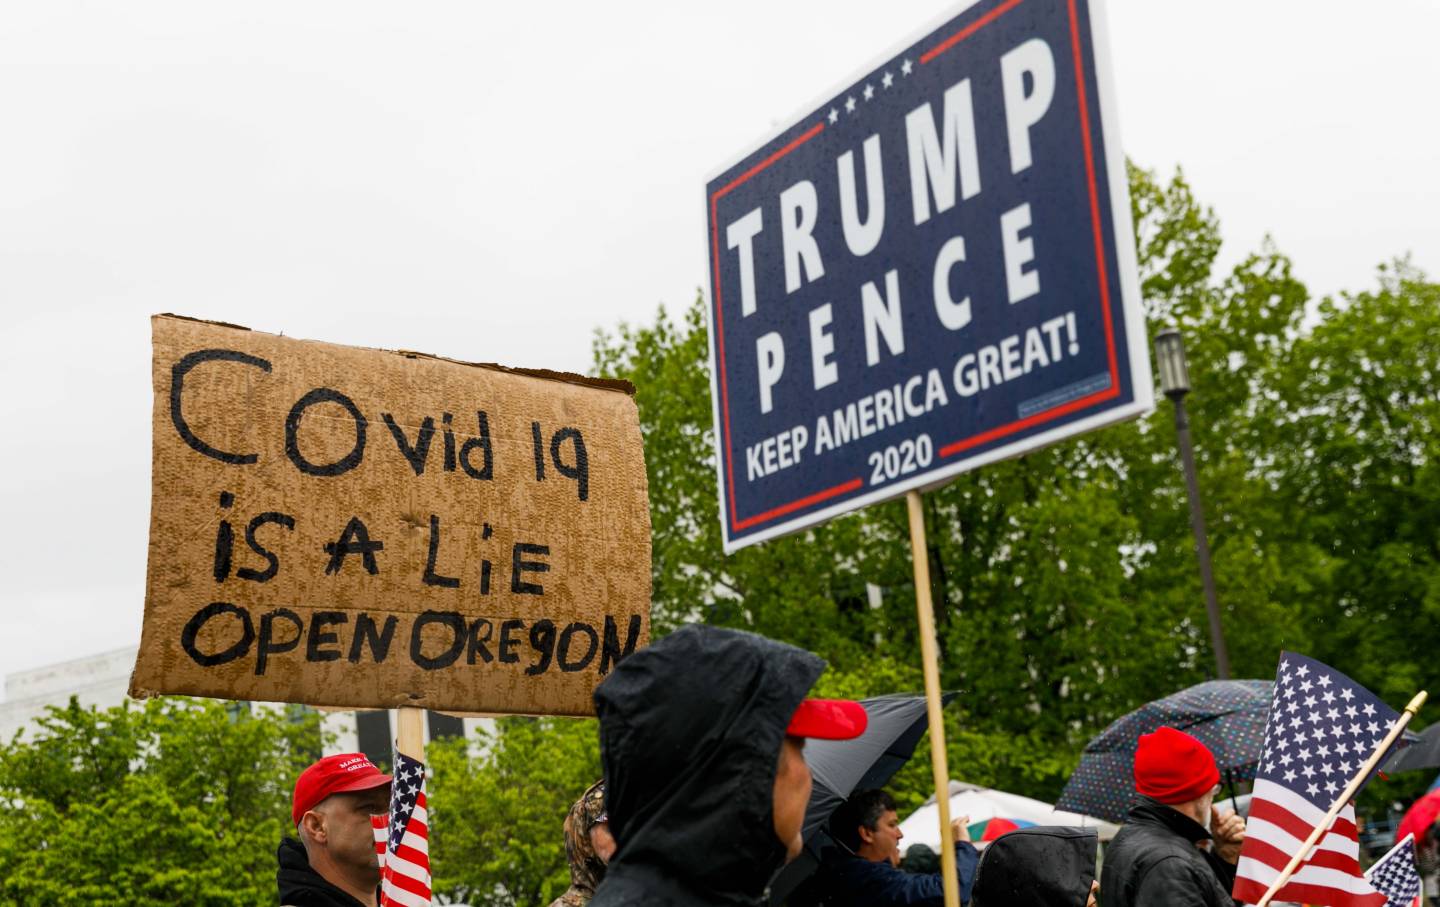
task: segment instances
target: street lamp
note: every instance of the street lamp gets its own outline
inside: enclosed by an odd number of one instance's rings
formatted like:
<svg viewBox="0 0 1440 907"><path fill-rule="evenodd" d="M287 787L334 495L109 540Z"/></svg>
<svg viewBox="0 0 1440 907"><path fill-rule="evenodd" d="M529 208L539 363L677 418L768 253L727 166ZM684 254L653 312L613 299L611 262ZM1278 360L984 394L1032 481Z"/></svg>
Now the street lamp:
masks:
<svg viewBox="0 0 1440 907"><path fill-rule="evenodd" d="M1212 645L1219 680L1230 679L1228 652L1224 639L1215 588L1195 462L1184 398L1191 388L1182 337L1177 328L1166 328L1156 335L1154 342L1162 392L1174 403L1177 435L1189 500L1192 527L1208 614Z"/></svg>

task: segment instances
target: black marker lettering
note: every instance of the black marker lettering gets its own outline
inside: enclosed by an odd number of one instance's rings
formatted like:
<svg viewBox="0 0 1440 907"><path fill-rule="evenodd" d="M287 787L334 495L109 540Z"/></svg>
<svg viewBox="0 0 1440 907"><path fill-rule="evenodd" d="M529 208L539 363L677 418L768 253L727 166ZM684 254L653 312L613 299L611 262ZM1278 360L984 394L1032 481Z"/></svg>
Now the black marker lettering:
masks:
<svg viewBox="0 0 1440 907"><path fill-rule="evenodd" d="M544 673L550 665L554 655L556 640L556 631L555 624L550 619L542 619L531 625L529 636L532 647L539 655L539 659L525 670L525 675L534 676Z"/></svg>
<svg viewBox="0 0 1440 907"><path fill-rule="evenodd" d="M478 436L468 440L461 446L459 454L460 466L472 479L490 480L493 475L493 453L487 417L485 411L477 411ZM484 466L477 470L470 462L471 453L478 447L483 453Z"/></svg>
<svg viewBox="0 0 1440 907"><path fill-rule="evenodd" d="M634 652L640 632L641 620L640 615L633 615L629 618L627 637L623 648L618 637L618 628L612 616L606 615L604 627L604 640L599 669L600 676L606 676L613 665Z"/></svg>
<svg viewBox="0 0 1440 907"><path fill-rule="evenodd" d="M566 427L556 432L551 441L551 454L556 469L560 474L577 481L579 501L588 500L588 456L581 432L575 428ZM574 462L573 466L567 466L561 458L560 451L561 445L566 439L573 442Z"/></svg>
<svg viewBox="0 0 1440 907"><path fill-rule="evenodd" d="M259 454L238 454L221 451L198 438L190 429L182 411L183 381L188 372L201 363L211 361L228 361L239 362L268 372L272 369L269 361L238 351L223 349L207 349L188 354L172 367L170 395L170 411L172 422L181 438L193 449L204 455L227 463L241 465L257 463Z"/></svg>
<svg viewBox="0 0 1440 907"><path fill-rule="evenodd" d="M434 430L433 418L428 416L424 418L418 431L416 442L412 447L403 430L389 413L383 413L382 418L389 429L399 449L417 476L423 475Z"/></svg>
<svg viewBox="0 0 1440 907"><path fill-rule="evenodd" d="M263 583L274 577L280 568L277 556L260 544L256 537L256 532L259 527L269 523L275 523L293 531L295 523L294 518L287 514L276 512L265 512L252 519L248 525L245 534L246 541L250 548L266 560L268 565L264 572L242 567L237 572L237 576L242 579Z"/></svg>
<svg viewBox="0 0 1440 907"><path fill-rule="evenodd" d="M448 612L426 611L417 617L412 627L410 643L410 654L413 662L425 670L434 670L450 666L457 660L465 645L466 637L466 626L463 617L457 612ZM435 657L426 656L423 651L423 629L432 624L440 625L448 629L451 637L448 648Z"/></svg>
<svg viewBox="0 0 1440 907"><path fill-rule="evenodd" d="M512 575L511 592L517 594L544 595L544 590L540 584L525 582L523 572L544 573L550 571L550 565L544 561L524 560L522 555L549 556L549 547L520 542L516 542L512 550Z"/></svg>
<svg viewBox="0 0 1440 907"><path fill-rule="evenodd" d="M322 649L321 646L338 644L338 634L324 631L328 625L348 623L348 614L342 611L316 611L311 613L306 649L306 662L326 662L339 660L341 656L339 649Z"/></svg>
<svg viewBox="0 0 1440 907"><path fill-rule="evenodd" d="M182 630L181 643L183 650L201 667L212 667L228 663L247 654L255 638L255 630L248 611L229 602L212 602L196 612ZM236 614L241 624L241 638L229 648L217 653L207 654L200 652L196 645L197 636L211 618L224 613Z"/></svg>
<svg viewBox="0 0 1440 907"><path fill-rule="evenodd" d="M573 622L564 629L559 638L557 654L557 661L562 672L579 672L591 663L599 646L598 634L591 625L581 622ZM578 632L588 637L588 643L583 656L574 661L568 659L573 639Z"/></svg>
<svg viewBox="0 0 1440 907"><path fill-rule="evenodd" d="M256 649L256 663L254 672L257 676L264 674L271 655L284 653L295 649L299 643L303 633L304 627L302 620L293 610L281 607L262 614L260 620L259 639ZM277 617L289 621L295 626L295 633L292 638L277 642L274 637L274 622Z"/></svg>
<svg viewBox="0 0 1440 907"><path fill-rule="evenodd" d="M364 568L370 575L378 574L378 566L373 553L384 548L384 542L370 540L365 524L357 517L352 517L342 532L338 542L324 544L323 549L332 556L325 569L326 576L338 573L343 566L346 556L353 554L361 554Z"/></svg>
<svg viewBox="0 0 1440 907"><path fill-rule="evenodd" d="M363 457L365 447L367 421L353 401L341 392L322 387L311 390L295 403L289 412L285 424L286 453L293 464L305 474L320 476L338 476L358 466ZM331 464L317 465L307 460L299 450L298 431L305 412L309 407L324 402L338 403L346 409L354 422L356 438L353 448L346 456Z"/></svg>
<svg viewBox="0 0 1440 907"><path fill-rule="evenodd" d="M512 631L523 629L525 621L518 619L510 619L502 622L500 630L498 649L498 660L502 663L519 663L519 656L513 650L515 646L519 644L520 640L511 636Z"/></svg>
<svg viewBox="0 0 1440 907"><path fill-rule="evenodd" d="M486 664L493 662L493 656L485 644L491 641L494 627L491 621L483 618L478 618L469 626L467 657L467 664L474 665L477 653ZM484 636L480 635L482 624L484 629Z"/></svg>
<svg viewBox="0 0 1440 907"><path fill-rule="evenodd" d="M350 663L359 663L363 645L368 643L372 661L377 664L383 663L387 656L398 621L397 617L393 615L386 616L383 628L378 630L375 621L369 614L362 612L357 616L355 624L355 633L348 658Z"/></svg>
<svg viewBox="0 0 1440 907"><path fill-rule="evenodd" d="M545 480L544 459L544 449L540 422L532 422L532 437L534 462L537 482Z"/></svg>
<svg viewBox="0 0 1440 907"><path fill-rule="evenodd" d="M230 574L233 548L233 528L230 521L221 519L218 524L215 545L213 575L217 583L225 581ZM221 508L228 508L233 504L234 498L232 493L225 491L219 495L219 503Z"/></svg>
<svg viewBox="0 0 1440 907"><path fill-rule="evenodd" d="M435 574L435 569L440 541L440 521L438 515L430 514L430 534L427 561L422 579L425 584L447 588L458 588L461 582L458 578Z"/></svg>

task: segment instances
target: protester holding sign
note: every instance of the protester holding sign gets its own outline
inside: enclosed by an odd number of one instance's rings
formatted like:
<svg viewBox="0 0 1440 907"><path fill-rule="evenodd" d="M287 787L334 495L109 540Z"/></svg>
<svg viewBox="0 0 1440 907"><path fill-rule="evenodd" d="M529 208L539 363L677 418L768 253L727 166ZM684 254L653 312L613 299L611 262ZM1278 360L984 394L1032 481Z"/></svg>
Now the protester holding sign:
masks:
<svg viewBox="0 0 1440 907"><path fill-rule="evenodd" d="M803 759L804 738L851 739L864 732L867 714L857 703L803 699L824 668L824 662L812 653L746 633L692 624L625 659L596 691L609 824L619 846L591 905L597 907L624 905L729 905L758 903L774 871L802 849L801 830L811 787L810 772Z"/></svg>
<svg viewBox="0 0 1440 907"><path fill-rule="evenodd" d="M303 771L296 782L292 804L292 817L299 840L286 837L279 846L277 880L279 903L288 907L376 907L380 877L370 816L388 812L392 777L381 772L361 753L341 753L323 758Z"/></svg>

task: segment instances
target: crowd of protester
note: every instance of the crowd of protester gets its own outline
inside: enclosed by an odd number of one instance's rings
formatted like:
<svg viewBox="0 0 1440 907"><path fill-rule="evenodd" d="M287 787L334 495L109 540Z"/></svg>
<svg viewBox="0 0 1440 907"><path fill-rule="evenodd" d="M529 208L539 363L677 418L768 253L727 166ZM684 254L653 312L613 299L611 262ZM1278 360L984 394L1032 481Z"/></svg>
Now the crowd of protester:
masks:
<svg viewBox="0 0 1440 907"><path fill-rule="evenodd" d="M859 703L806 698L823 669L822 659L800 649L746 633L701 626L685 627L622 661L595 692L604 778L582 793L562 822L572 884L550 907L693 907L764 904L775 872L799 854L812 781L804 756L806 739L849 740L865 732L867 715ZM965 816L952 823L960 903L978 907L1232 907L1231 889L1246 828L1243 818L1213 805L1220 777L1213 755L1195 738L1168 727L1140 738L1134 765L1135 796L1125 823L1103 853L1103 870L1097 872L1098 842L1094 828L1026 827L1000 836L980 850L969 839ZM379 876L370 816L386 810L391 779L359 753L322 758L299 776L292 805L296 836L281 843L278 854L278 903L292 907L374 907ZM883 789L856 792L833 813L827 828L832 843L812 877L788 900L792 907L940 907L945 887L933 850L912 848L902 861L900 824L895 802Z"/></svg>

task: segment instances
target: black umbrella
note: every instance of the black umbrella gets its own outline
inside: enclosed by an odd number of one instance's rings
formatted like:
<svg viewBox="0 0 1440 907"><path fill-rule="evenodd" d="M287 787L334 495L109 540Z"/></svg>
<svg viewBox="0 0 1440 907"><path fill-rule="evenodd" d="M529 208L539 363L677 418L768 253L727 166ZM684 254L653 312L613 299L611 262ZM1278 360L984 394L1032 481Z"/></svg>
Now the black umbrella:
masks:
<svg viewBox="0 0 1440 907"><path fill-rule="evenodd" d="M1055 807L1123 823L1134 790L1133 763L1139 737L1166 725L1187 732L1205 744L1215 757L1218 767L1231 781L1253 779L1261 752L1273 691L1272 680L1232 680L1205 682L1150 703L1118 719L1085 746L1080 762Z"/></svg>
<svg viewBox="0 0 1440 907"><path fill-rule="evenodd" d="M1204 743L1214 756L1233 798L1235 780L1253 780L1261 754L1273 691L1272 680L1228 680L1202 683L1152 702L1116 720L1085 747L1080 763L1068 782L1055 807L1123 823L1134 790L1133 771L1134 756L1139 737L1166 725L1184 731ZM1421 739L1407 730L1399 745L1405 748ZM1440 765L1440 761L1421 763L1412 767Z"/></svg>
<svg viewBox="0 0 1440 907"><path fill-rule="evenodd" d="M890 695L860 701L868 716L867 730L859 737L848 741L808 740L805 747L805 759L811 770L813 785L803 827L806 845L803 853L779 872L771 883L770 904L777 905L818 868L822 850L832 845L826 827L830 816L854 791L882 787L907 763L928 726L925 697ZM941 702L947 704L958 694L944 693Z"/></svg>
<svg viewBox="0 0 1440 907"><path fill-rule="evenodd" d="M1389 773L1440 767L1440 723L1436 723L1422 731L1409 746L1393 754L1383 766L1383 770Z"/></svg>

